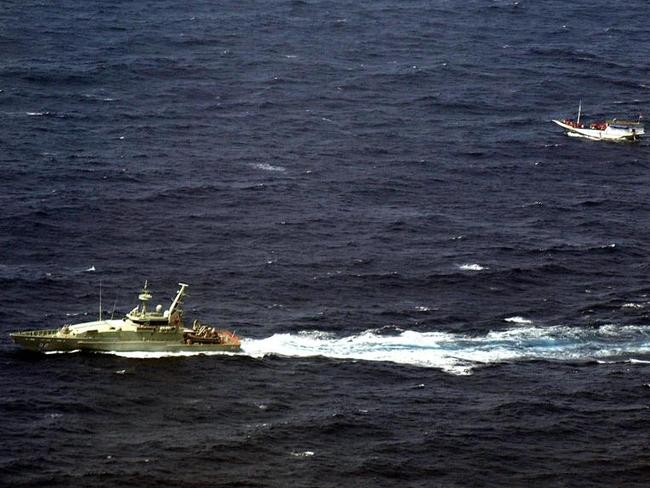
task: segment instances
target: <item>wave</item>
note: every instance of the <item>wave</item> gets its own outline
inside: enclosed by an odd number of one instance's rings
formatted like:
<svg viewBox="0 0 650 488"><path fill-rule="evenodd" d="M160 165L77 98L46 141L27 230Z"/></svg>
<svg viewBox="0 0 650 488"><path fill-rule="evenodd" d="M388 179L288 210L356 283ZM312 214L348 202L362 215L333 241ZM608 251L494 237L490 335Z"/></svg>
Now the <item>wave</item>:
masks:
<svg viewBox="0 0 650 488"><path fill-rule="evenodd" d="M566 361L590 361L609 358L623 358L633 364L646 364L646 360L626 356L650 353L650 326L628 326L604 325L593 329L567 326L537 327L519 327L489 332L481 337L445 332L419 332L407 330L395 335L386 335L380 330L369 330L357 335L342 337L319 331L307 331L277 334L264 339L243 339L241 353L190 353L146 353L142 352L116 353L121 356L135 358L159 358L177 356L191 356L200 354L215 355L245 356L261 358L271 355L290 357L325 357L334 359L390 362L428 368L437 368L455 375L469 375L476 367L515 361L543 360Z"/></svg>
<svg viewBox="0 0 650 488"><path fill-rule="evenodd" d="M521 324L531 324L532 322L531 320L524 318L520 316L512 316L514 317L510 317L503 319L507 322Z"/></svg>
<svg viewBox="0 0 650 488"><path fill-rule="evenodd" d="M268 163L256 163L251 166L255 168L266 171L277 172L285 172L286 170L287 169L281 166L274 166Z"/></svg>
<svg viewBox="0 0 650 488"><path fill-rule="evenodd" d="M466 271L481 271L487 269L487 268L479 264L475 263L465 263L467 264L458 265L459 269Z"/></svg>

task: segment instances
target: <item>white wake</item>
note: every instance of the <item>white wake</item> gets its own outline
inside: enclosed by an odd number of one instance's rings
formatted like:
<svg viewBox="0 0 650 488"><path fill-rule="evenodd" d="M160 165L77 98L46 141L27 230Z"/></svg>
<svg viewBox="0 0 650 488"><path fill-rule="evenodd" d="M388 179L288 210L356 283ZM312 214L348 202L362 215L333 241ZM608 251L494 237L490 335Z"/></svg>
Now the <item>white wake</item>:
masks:
<svg viewBox="0 0 650 488"><path fill-rule="evenodd" d="M480 337L446 332L427 332L405 331L397 335L386 335L372 329L357 335L343 337L317 331L305 331L294 334L278 334L262 339L243 339L241 353L120 353L121 356L143 358L213 354L244 355L259 358L269 355L278 355L290 357L311 357L320 356L329 358L370 361L383 361L425 367L438 368L453 374L470 374L474 368L481 365L520 360L604 360L612 358L622 358L632 363L644 364L650 351L650 326L626 326L607 325L596 328L587 328L560 326L548 327L525 326L490 332Z"/></svg>

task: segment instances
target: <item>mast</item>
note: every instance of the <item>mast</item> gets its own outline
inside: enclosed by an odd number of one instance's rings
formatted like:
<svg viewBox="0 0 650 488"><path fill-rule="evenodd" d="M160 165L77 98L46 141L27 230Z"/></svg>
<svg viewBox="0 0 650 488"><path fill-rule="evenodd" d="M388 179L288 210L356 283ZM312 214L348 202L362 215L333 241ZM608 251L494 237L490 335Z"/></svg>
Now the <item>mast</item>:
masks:
<svg viewBox="0 0 650 488"><path fill-rule="evenodd" d="M102 282L100 279L99 296L99 310L98 321L101 321L102 319Z"/></svg>
<svg viewBox="0 0 650 488"><path fill-rule="evenodd" d="M581 101L580 99L579 106L577 121L577 125L581 124L580 123L581 111Z"/></svg>
<svg viewBox="0 0 650 488"><path fill-rule="evenodd" d="M141 314L144 316L146 313L146 308L147 302L151 300L152 296L149 292L148 289L148 281L146 280L143 288L139 296L139 300L141 301Z"/></svg>

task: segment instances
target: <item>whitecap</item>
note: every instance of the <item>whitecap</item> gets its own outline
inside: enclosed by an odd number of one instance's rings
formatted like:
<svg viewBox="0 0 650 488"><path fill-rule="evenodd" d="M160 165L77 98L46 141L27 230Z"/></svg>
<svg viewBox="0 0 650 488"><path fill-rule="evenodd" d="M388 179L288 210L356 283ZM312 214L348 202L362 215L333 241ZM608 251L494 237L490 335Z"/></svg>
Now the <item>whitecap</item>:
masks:
<svg viewBox="0 0 650 488"><path fill-rule="evenodd" d="M524 318L520 316L512 316L514 317L509 317L504 319L505 322L521 324L531 324L532 322L531 320Z"/></svg>
<svg viewBox="0 0 650 488"><path fill-rule="evenodd" d="M479 271L487 269L489 269L476 263L469 263L467 264L463 264L458 267L462 270L469 271Z"/></svg>
<svg viewBox="0 0 650 488"><path fill-rule="evenodd" d="M289 453L292 455L290 456L299 457L309 457L314 456L315 453L313 451L309 451L295 452L296 451Z"/></svg>
<svg viewBox="0 0 650 488"><path fill-rule="evenodd" d="M254 168L266 171L279 172L285 172L286 170L287 169L281 166L274 166L268 163L256 163L252 165Z"/></svg>

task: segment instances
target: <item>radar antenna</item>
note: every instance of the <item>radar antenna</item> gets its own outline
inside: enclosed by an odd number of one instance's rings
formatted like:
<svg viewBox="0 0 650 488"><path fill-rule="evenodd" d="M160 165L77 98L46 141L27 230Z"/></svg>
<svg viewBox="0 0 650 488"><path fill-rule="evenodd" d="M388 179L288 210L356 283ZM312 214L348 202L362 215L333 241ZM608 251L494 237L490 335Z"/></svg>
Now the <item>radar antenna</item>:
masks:
<svg viewBox="0 0 650 488"><path fill-rule="evenodd" d="M138 298L141 302L141 313L144 315L146 312L146 306L147 302L151 300L152 296L149 291L148 288L148 281L146 280L143 288Z"/></svg>

